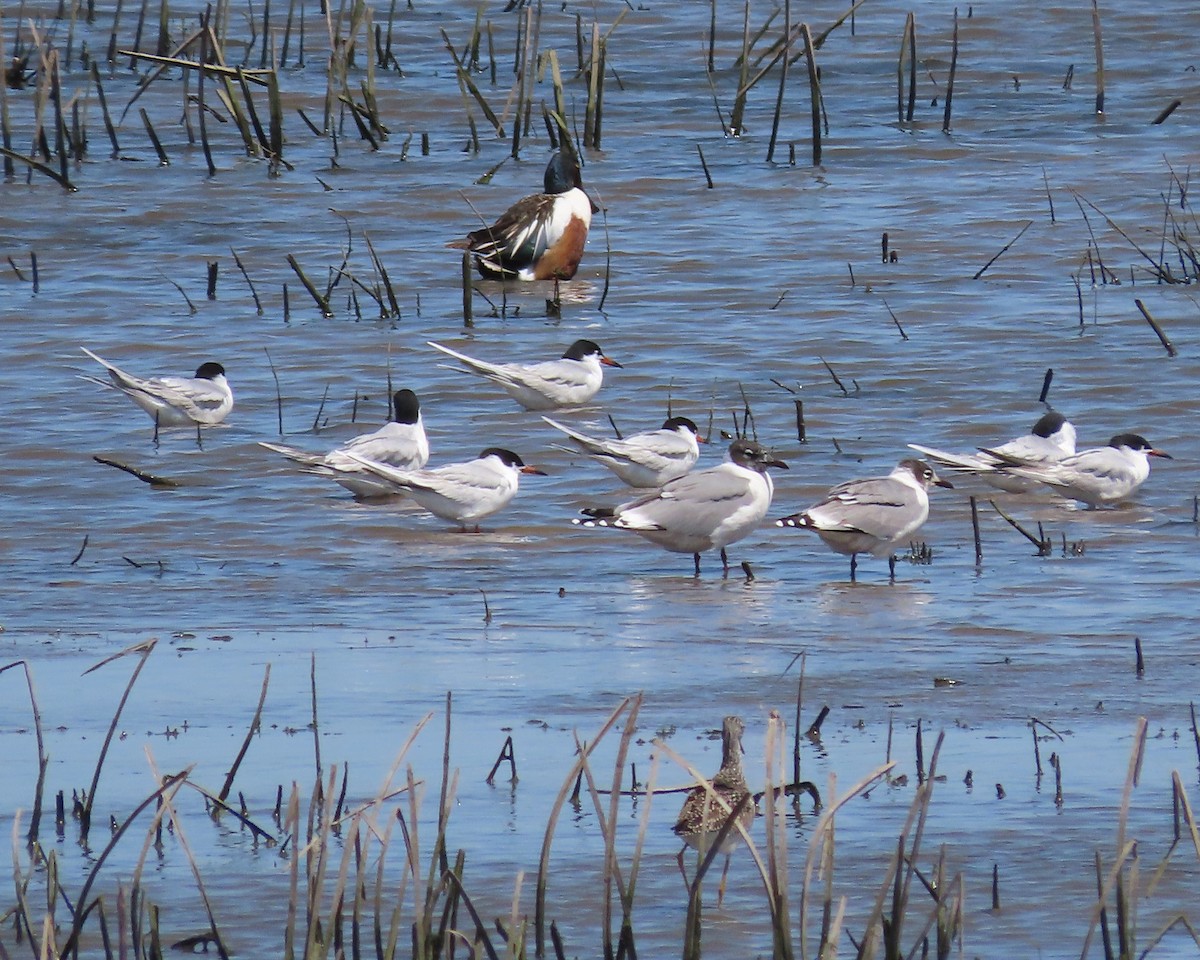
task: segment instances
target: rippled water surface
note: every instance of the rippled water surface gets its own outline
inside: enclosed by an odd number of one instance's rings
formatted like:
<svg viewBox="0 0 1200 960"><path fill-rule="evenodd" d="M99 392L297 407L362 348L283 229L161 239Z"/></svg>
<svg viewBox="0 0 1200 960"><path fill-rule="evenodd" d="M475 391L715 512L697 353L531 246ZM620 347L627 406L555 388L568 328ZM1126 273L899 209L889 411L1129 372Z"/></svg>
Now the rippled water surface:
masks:
<svg viewBox="0 0 1200 960"><path fill-rule="evenodd" d="M187 90L177 69L154 81L119 124L120 158L112 159L90 73L78 63L85 39L91 54L104 51L113 9L75 23L63 98L78 97L87 157L68 168L77 193L23 167L0 185L2 661L31 665L50 761L46 795L87 786L133 659L83 671L131 644L158 638L121 717L96 795L97 822L124 816L154 789L147 753L161 771L195 765L193 779L215 791L236 756L270 666L263 724L234 783L254 817L269 825L277 787L297 782L306 803L314 775L313 676L324 770L348 763L354 803L374 797L407 735L434 712L406 760L426 783L422 827L432 843L447 691L452 693L451 762L461 772L450 821L450 849L467 851L466 884L485 918L509 914L517 871L526 871L521 912L530 912L532 879L553 800L574 762L574 732L588 740L625 695L645 696L629 758L646 780L657 735L703 772L720 764L710 735L725 713L747 718L746 763L752 786L764 785L766 717L775 708L792 724L803 653L803 725L830 708L819 739L802 743L802 772L829 796L894 758L891 782L839 812L834 892L847 897L846 929L858 939L918 784L915 746L945 734L920 866L930 873L944 843L948 877L962 873L965 952L972 957L1079 956L1094 905L1098 850L1106 870L1115 859L1122 794L1138 716L1149 721L1145 761L1127 813L1144 889L1173 839L1172 771L1196 794L1190 702L1196 698L1198 305L1191 285L1156 283L1147 261L1164 257L1176 278L1199 231L1190 203L1181 201L1197 158L1200 9L1182 2L1101 5L1106 70L1106 115L1097 118L1091 11L1085 5L979 4L961 8L951 133L941 131L954 8L922 4L915 12L919 66L912 122L897 123L895 61L907 8L868 1L817 52L828 131L817 168L803 58L790 68L774 163L765 163L777 91L778 69L751 90L741 138L725 138L705 72L710 7L706 3L548 4L540 16L540 49L558 51L572 125L582 128L587 85L576 75L576 18L612 31L606 61L602 149L584 151L584 182L601 208L578 277L561 286L561 317L547 311L550 285L477 283L474 327L464 328L460 260L445 244L539 187L550 148L539 105L554 98L547 78L533 92L533 121L518 162L472 103L476 153L443 30L460 53L476 20L476 6L416 2L394 16L394 53L403 71L374 69L380 119L389 127L376 150L339 120L336 138L316 137L326 94L326 17L308 8L304 66L295 51L280 71L287 170L250 157L210 82L213 176L181 121ZM1136 430L1175 457L1158 462L1134 504L1117 510L1080 511L1047 496L1010 497L1003 508L1028 529L1040 523L1056 548L1042 559L986 502L985 490L971 485L934 493L927 566L863 559L858 582L815 538L770 526L730 548L731 572L709 555L694 579L689 560L617 531L585 530L569 524L580 507L626 496L602 468L552 448L556 432L488 385L441 365L433 339L492 360L555 357L577 337L591 337L625 366L608 374L597 405L568 416L590 432L645 429L671 406L712 433L701 467L718 461L747 404L758 436L792 468L777 474L773 516L795 512L841 479L887 473L911 441L965 451L1028 431L1048 367L1055 371L1047 400L1078 426L1082 446ZM319 451L375 427L387 414L387 384L420 394L435 462L466 459L497 443L548 472L527 478L511 508L464 536L403 502L360 503L258 447L272 439ZM189 839L230 950L254 957L280 952L290 862L236 828L201 816L200 799L179 795ZM77 378L97 371L80 345L138 372L186 373L217 359L227 368L237 404L225 427L164 433L128 402ZM602 841L592 806L569 812L558 829L549 915L559 918L570 956L599 954ZM671 955L680 949L686 901L671 828L677 796L651 801L634 933L643 956ZM761 882L744 850L734 857L724 906L706 911L705 951L710 957L770 954L772 940ZM23 677L0 673L0 826L33 805L37 750ZM1200 868L1189 842L1173 851L1159 882L1139 903L1140 949L1171 917L1194 910ZM173 939L208 926L178 845L167 845L148 878ZM518 12L489 4L498 78L472 74L508 133ZM713 76L721 117L728 122L742 41L742 8L719 3ZM66 59L69 25L52 8L5 6L2 26L9 56L34 25ZM83 851L70 822L58 842L42 834L77 890L109 833ZM7 91L13 150L29 154L36 114L34 89ZM139 73L122 57L99 75L115 120L138 92ZM815 817L788 819L794 917ZM235 13L226 33L226 60L257 67L247 15ZM400 316L380 320L369 241L394 285ZM618 847L627 871L645 798L622 806ZM482 782L511 732L520 782ZM141 840L124 840L100 876L127 883ZM290 254L322 290L342 268L323 318L287 261ZM179 482L156 490L92 457L100 455ZM801 11L816 34L846 12L836 3ZM1179 350L1169 358L1134 303L1139 299ZM170 11L176 43L196 27L197 9ZM979 506L983 561L977 565L968 495L984 493ZM690 776L664 757L658 786L686 786ZM138 109L145 108L171 164L159 166ZM610 781L616 740L604 740L594 762ZM1029 718L1047 724L1037 777ZM368 79L361 34L350 92ZM1195 956L1173 933L1155 955ZM126 10L118 45L132 46L137 16ZM802 399L807 442L797 440L795 399ZM751 5L751 37L771 12ZM1061 759L1063 804L1047 759ZM781 36L781 12L755 51ZM1183 104L1160 125L1151 121L1176 98ZM1001 908L992 911L992 872L998 870ZM213 299L206 298L207 265L218 271ZM271 9L280 46L284 11Z"/></svg>

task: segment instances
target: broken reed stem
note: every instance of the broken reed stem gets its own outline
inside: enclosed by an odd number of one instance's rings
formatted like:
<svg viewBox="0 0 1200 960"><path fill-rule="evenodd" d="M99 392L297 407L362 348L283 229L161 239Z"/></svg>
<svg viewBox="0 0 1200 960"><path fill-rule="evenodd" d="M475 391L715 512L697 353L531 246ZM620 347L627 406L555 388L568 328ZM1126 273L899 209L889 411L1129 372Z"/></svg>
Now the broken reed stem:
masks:
<svg viewBox="0 0 1200 960"><path fill-rule="evenodd" d="M901 336L903 341L908 341L909 338L904 330L895 314L885 299L883 303Z"/></svg>
<svg viewBox="0 0 1200 960"><path fill-rule="evenodd" d="M150 654L158 643L157 639L150 639L131 646L106 658L85 671L84 675L89 674L114 661L132 653L139 653L140 657L124 690L111 722L99 755L91 783L80 814L80 825L81 841L86 842L90 829L91 816L94 805L94 798L104 761L115 734L116 727L134 685ZM80 903L87 902L81 898Z"/></svg>
<svg viewBox="0 0 1200 960"><path fill-rule="evenodd" d="M1039 403L1045 403L1054 376L1054 372L1053 368L1047 368L1044 378L1043 383L1039 397Z"/></svg>
<svg viewBox="0 0 1200 960"><path fill-rule="evenodd" d="M94 455L93 460L103 465L107 465L125 472L154 487L177 487L178 483L172 479L152 474L100 455Z"/></svg>
<svg viewBox="0 0 1200 960"><path fill-rule="evenodd" d="M101 108L102 116L106 131L112 146L111 158L116 159L120 154L120 148L108 108L106 99L101 82L97 62L93 60L91 70L93 81Z"/></svg>
<svg viewBox="0 0 1200 960"><path fill-rule="evenodd" d="M266 354L275 385L277 406L278 430L280 436L284 436L282 406L282 398L279 378L268 349L264 346L264 353Z"/></svg>
<svg viewBox="0 0 1200 960"><path fill-rule="evenodd" d="M943 133L948 134L951 128L951 110L958 55L958 42L959 34L958 11L955 7L953 18L951 58L946 87L942 129Z"/></svg>
<svg viewBox="0 0 1200 960"><path fill-rule="evenodd" d="M698 143L696 145L699 157L706 180L708 189L713 189L714 185L713 180L705 159L701 145Z"/></svg>
<svg viewBox="0 0 1200 960"><path fill-rule="evenodd" d="M742 133L743 118L748 90L747 82L748 76L748 59L750 40L750 2L746 0L744 7L743 40L742 45L738 92L735 97L730 123L727 133L732 137L740 137Z"/></svg>
<svg viewBox="0 0 1200 960"><path fill-rule="evenodd" d="M1182 105L1182 100L1178 99L1174 99L1158 114L1152 122L1153 125L1161 125L1178 107Z"/></svg>
<svg viewBox="0 0 1200 960"><path fill-rule="evenodd" d="M981 536L979 522L977 502L976 498L973 494L970 498L970 503L975 552L975 563L976 567L982 566L982 555Z"/></svg>
<svg viewBox="0 0 1200 960"><path fill-rule="evenodd" d="M999 515L1034 545L1038 548L1038 556L1048 556L1050 549L1050 539L1040 538L1031 534L992 500L987 501Z"/></svg>
<svg viewBox="0 0 1200 960"><path fill-rule="evenodd" d="M1042 168L1044 185L1045 187L1049 210L1051 223L1055 223L1056 219L1053 200L1047 175L1044 165Z"/></svg>
<svg viewBox="0 0 1200 960"><path fill-rule="evenodd" d="M36 783L29 828L26 835L30 844L36 843L38 837L42 812L45 778L48 762L45 750L41 713L38 703L31 670L27 661L22 660L0 667L0 674L15 666L21 666L24 671L34 725L38 758L38 775ZM78 556L84 551L82 547ZM84 549L87 538L85 536Z"/></svg>
<svg viewBox="0 0 1200 960"><path fill-rule="evenodd" d="M536 956L545 956L546 910L546 894L549 877L549 854L554 833L563 806L566 802L572 786L581 777L589 755L636 698L628 696L614 709L591 742L580 751L575 763L564 780L548 818L541 851L535 895L535 938Z"/></svg>
<svg viewBox="0 0 1200 960"><path fill-rule="evenodd" d="M815 59L815 45L807 23L802 23L800 28L803 40L809 83L811 107L812 139L812 166L820 166L822 155L822 127L821 120L823 100L820 85L820 78Z"/></svg>
<svg viewBox="0 0 1200 960"><path fill-rule="evenodd" d="M510 782L515 785L518 780L512 736L508 735L496 760L485 781L490 786L494 781L495 774L502 763L507 760L509 762L511 775Z"/></svg>
<svg viewBox="0 0 1200 960"><path fill-rule="evenodd" d="M897 66L897 101L898 123L912 122L915 101L916 70L915 55L915 23L914 14L910 11L906 16L900 47ZM909 59L907 109L905 91L906 84L905 67L906 56Z"/></svg>
<svg viewBox="0 0 1200 960"><path fill-rule="evenodd" d="M249 288L256 307L256 314L261 317L264 312L263 307L254 285L244 265L236 251L231 247L231 253L237 266Z"/></svg>
<svg viewBox="0 0 1200 960"><path fill-rule="evenodd" d="M1033 220L1028 220L1015 237L1002 247L972 278L977 280L1002 256L1014 245L1033 223Z"/></svg>
<svg viewBox="0 0 1200 960"><path fill-rule="evenodd" d="M597 311L603 313L604 306L610 291L612 259L612 249L611 240L607 218L607 207L602 198L597 194L600 200L600 209L605 237L605 249L606 253L604 282L601 296L597 306ZM557 295L558 287L556 282L555 290Z"/></svg>
<svg viewBox="0 0 1200 960"><path fill-rule="evenodd" d="M147 133L158 157L160 166L168 166L170 161L155 131L148 115L144 108L139 108L140 115Z"/></svg>
<svg viewBox="0 0 1200 960"><path fill-rule="evenodd" d="M780 74L780 79L766 160L768 164L773 162L786 86L792 39L791 22L791 11L790 0L785 0L784 7L784 44Z"/></svg>
<svg viewBox="0 0 1200 960"><path fill-rule="evenodd" d="M1134 302L1138 309L1158 338L1160 342L1167 352L1169 357L1173 357L1177 356L1177 351L1160 326L1147 309L1141 300L1135 298Z"/></svg>
<svg viewBox="0 0 1200 960"><path fill-rule="evenodd" d="M470 251L464 251L462 258L462 287L463 321L465 327L470 328L474 326L473 313L473 295L472 260Z"/></svg>
<svg viewBox="0 0 1200 960"><path fill-rule="evenodd" d="M1105 109L1105 83L1102 32L1097 0L1092 0L1092 19L1096 67L1096 87L1095 112L1097 116L1103 116Z"/></svg>
<svg viewBox="0 0 1200 960"><path fill-rule="evenodd" d="M327 298L320 293L302 270L294 255L288 253L287 261L315 302L324 318L332 318L334 314L330 308Z"/></svg>
<svg viewBox="0 0 1200 960"><path fill-rule="evenodd" d="M806 665L806 652L802 652L799 656L801 663L800 673L797 688L795 719L792 750L793 770L792 783L798 783L800 779L801 764L800 741L800 732L803 698L803 693Z"/></svg>
<svg viewBox="0 0 1200 960"><path fill-rule="evenodd" d="M262 712L268 690L271 668L271 664L267 662L266 666L259 700L249 728L243 743L228 772L226 778L218 795L218 800L224 803L231 791L234 778L249 748L251 741L260 728Z"/></svg>
<svg viewBox="0 0 1200 960"><path fill-rule="evenodd" d="M108 844L94 862L76 901L80 906L94 902L88 896L107 858L116 847L127 830L140 816L143 812L170 792L179 789L194 768L190 766L184 771L164 777L161 786L147 797L113 832ZM76 912L73 918L71 930L58 955L63 957L75 955L83 926L91 907ZM157 824L166 809L160 803L155 818Z"/></svg>

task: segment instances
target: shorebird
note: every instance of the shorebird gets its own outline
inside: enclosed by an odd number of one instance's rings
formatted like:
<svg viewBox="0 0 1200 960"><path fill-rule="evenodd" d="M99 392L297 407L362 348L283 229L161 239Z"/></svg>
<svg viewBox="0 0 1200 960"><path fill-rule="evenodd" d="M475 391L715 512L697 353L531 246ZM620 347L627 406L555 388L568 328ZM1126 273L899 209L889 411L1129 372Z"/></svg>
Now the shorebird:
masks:
<svg viewBox="0 0 1200 960"><path fill-rule="evenodd" d="M721 767L711 780L711 790L704 783L694 787L686 797L672 831L686 844L677 855L677 863L686 884L687 880L683 859L688 848L696 849L701 860L707 855L723 826L736 813L736 822L731 825L716 852L727 855L719 888L718 905L722 902L731 853L742 837L737 825L748 832L756 814L755 805L747 786L741 763L744 722L739 716L726 716L723 721Z"/></svg>
<svg viewBox="0 0 1200 960"><path fill-rule="evenodd" d="M856 580L857 554L862 553L888 557L890 574L894 578L895 557L892 548L904 541L926 521L929 509L928 491L931 486L953 488L951 483L938 477L933 468L921 460L905 459L888 476L853 480L835 486L819 502L799 513L776 520L777 526L796 527L813 530L833 551L851 556L851 581Z"/></svg>
<svg viewBox="0 0 1200 960"><path fill-rule="evenodd" d="M1005 457L1017 458L1021 461L1040 465L1059 461L1076 453L1076 429L1062 414L1051 411L1042 416L1034 425L1029 434L1011 440L991 449L994 453L964 454L951 453L911 443L909 447L921 453L928 459L955 472L979 475L987 484L1008 492L1021 493L1036 489L1037 483L1026 478L1015 476L1001 469Z"/></svg>
<svg viewBox="0 0 1200 960"><path fill-rule="evenodd" d="M637 488L656 488L687 473L698 460L700 440L695 422L685 417L669 417L660 429L638 433L622 439L590 437L544 415L543 420L563 433L590 458L608 468L627 485ZM557 449L575 452L569 448L555 445Z"/></svg>
<svg viewBox="0 0 1200 960"><path fill-rule="evenodd" d="M521 405L529 410L545 410L586 405L595 395L603 383L603 366L622 367L619 363L607 357L596 343L590 340L580 339L571 344L559 359L526 364L516 363L492 363L471 357L432 341L427 345L460 361L472 372L498 384Z"/></svg>
<svg viewBox="0 0 1200 960"><path fill-rule="evenodd" d="M775 458L769 449L755 441L739 438L730 445L727 461L715 467L691 473L669 482L656 491L613 508L589 508L582 511L587 519L573 521L584 526L603 526L632 531L671 552L693 554L695 574L700 575L700 552L719 548L724 569L729 570L725 546L744 538L757 529L768 511L773 495L773 483L766 471L770 467L787 468L787 464Z"/></svg>
<svg viewBox="0 0 1200 960"><path fill-rule="evenodd" d="M372 461L405 470L424 468L429 458L429 446L422 419L418 397L411 389L401 389L393 395L393 420L373 432L355 437L345 444L324 454L315 454L290 446L260 441L259 445L282 455L305 468L303 472L333 480L360 498L378 497L396 492L394 486L376 478L361 463L348 456L351 452Z"/></svg>
<svg viewBox="0 0 1200 960"><path fill-rule="evenodd" d="M1141 434L1123 433L1112 437L1107 446L1087 449L1053 463L1037 463L1006 455L999 450L982 449L983 453L996 457L1002 464L1001 470L1018 477L1045 484L1064 497L1082 502L1093 508L1117 504L1128 499L1150 476L1149 456L1172 459L1170 455L1154 447Z"/></svg>
<svg viewBox="0 0 1200 960"><path fill-rule="evenodd" d="M575 275L584 251L593 210L592 201L583 190L578 160L570 151L560 150L551 157L544 173L544 193L523 197L491 225L469 233L465 239L451 242L450 246L472 251L479 273L485 278L531 280L570 279Z"/></svg>
<svg viewBox="0 0 1200 960"><path fill-rule="evenodd" d="M489 446L475 460L419 470L401 470L369 459L351 451L346 455L358 462L370 473L384 481L396 492L405 493L426 510L438 517L458 524L464 532L473 524L475 533L480 532L479 521L504 508L518 492L520 474L545 475L540 469L525 464L519 455L507 449Z"/></svg>
<svg viewBox="0 0 1200 960"><path fill-rule="evenodd" d="M89 375L81 375L82 379L123 393L155 420L155 437L160 427L186 426L210 426L222 422L233 408L234 400L223 366L214 362L203 363L197 370L194 378L171 376L138 377L130 374L86 348L80 347L84 353L107 369L109 377L108 381Z"/></svg>

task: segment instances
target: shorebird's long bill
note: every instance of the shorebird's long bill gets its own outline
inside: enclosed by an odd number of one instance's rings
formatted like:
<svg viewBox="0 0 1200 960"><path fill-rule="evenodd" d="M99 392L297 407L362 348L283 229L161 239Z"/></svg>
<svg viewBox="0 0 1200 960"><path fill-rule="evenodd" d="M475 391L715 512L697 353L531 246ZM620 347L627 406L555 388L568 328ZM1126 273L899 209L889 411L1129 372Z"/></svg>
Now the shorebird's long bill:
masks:
<svg viewBox="0 0 1200 960"><path fill-rule="evenodd" d="M622 364L602 354L599 361L602 365L619 368L623 366Z"/></svg>
<svg viewBox="0 0 1200 960"><path fill-rule="evenodd" d="M1169 459L1174 459L1171 455L1163 451L1156 449L1151 449L1146 451L1146 455Z"/></svg>
<svg viewBox="0 0 1200 960"><path fill-rule="evenodd" d="M519 472L523 474L546 476L545 471L533 466L526 465L519 468Z"/></svg>
<svg viewBox="0 0 1200 960"><path fill-rule="evenodd" d="M950 481L946 479L939 478L933 482L935 485L940 487L950 489L954 489L953 485Z"/></svg>

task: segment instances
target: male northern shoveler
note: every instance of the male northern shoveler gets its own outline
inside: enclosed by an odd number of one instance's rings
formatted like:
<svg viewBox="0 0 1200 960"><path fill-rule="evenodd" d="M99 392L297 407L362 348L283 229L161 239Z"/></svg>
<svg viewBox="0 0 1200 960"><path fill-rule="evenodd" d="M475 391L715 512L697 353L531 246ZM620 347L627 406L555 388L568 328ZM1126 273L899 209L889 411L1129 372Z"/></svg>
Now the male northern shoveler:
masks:
<svg viewBox="0 0 1200 960"><path fill-rule="evenodd" d="M558 151L551 157L544 175L544 193L527 196L512 206L492 225L469 233L465 239L452 242L449 246L472 251L479 273L485 278L530 280L569 279L575 275L584 251L593 210L593 203L583 189L578 161L570 151Z"/></svg>

